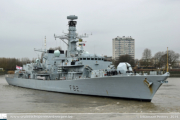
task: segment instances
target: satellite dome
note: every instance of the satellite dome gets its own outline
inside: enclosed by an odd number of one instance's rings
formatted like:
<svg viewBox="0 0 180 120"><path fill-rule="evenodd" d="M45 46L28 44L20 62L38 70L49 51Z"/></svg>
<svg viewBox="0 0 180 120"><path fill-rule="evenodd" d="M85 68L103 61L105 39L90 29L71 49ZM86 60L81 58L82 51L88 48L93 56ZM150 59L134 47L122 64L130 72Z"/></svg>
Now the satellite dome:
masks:
<svg viewBox="0 0 180 120"><path fill-rule="evenodd" d="M40 60L38 59L36 59L36 63L40 63Z"/></svg>
<svg viewBox="0 0 180 120"><path fill-rule="evenodd" d="M126 62L122 62L118 64L120 65L117 66L117 70L121 72L123 74L124 74L128 71L131 71L132 73L132 68L130 64Z"/></svg>
<svg viewBox="0 0 180 120"><path fill-rule="evenodd" d="M60 55L60 51L59 50L55 50L54 52L54 56L57 57L61 56Z"/></svg>

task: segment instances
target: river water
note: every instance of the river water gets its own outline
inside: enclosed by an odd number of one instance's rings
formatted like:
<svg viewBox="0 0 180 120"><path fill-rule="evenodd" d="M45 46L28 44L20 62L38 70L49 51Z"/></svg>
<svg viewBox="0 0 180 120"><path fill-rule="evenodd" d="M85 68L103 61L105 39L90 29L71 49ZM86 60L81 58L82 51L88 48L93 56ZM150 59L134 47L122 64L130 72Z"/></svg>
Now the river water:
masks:
<svg viewBox="0 0 180 120"><path fill-rule="evenodd" d="M180 113L180 78L168 78L169 84L163 84L157 92L153 98L151 102L144 102L132 100L121 99L115 98L99 97L93 96L75 95L71 94L59 93L44 91L30 89L12 86L7 83L4 75L0 75L0 113Z"/></svg>

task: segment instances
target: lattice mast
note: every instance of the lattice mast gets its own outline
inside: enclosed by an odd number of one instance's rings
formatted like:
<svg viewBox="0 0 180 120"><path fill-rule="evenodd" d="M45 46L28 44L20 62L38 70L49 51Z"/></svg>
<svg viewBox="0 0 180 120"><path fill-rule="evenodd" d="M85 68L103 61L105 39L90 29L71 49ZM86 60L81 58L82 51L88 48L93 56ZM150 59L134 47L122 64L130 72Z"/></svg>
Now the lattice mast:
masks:
<svg viewBox="0 0 180 120"><path fill-rule="evenodd" d="M78 19L78 17L74 15L69 15L71 16L67 16L67 19L71 20L68 22L69 27L68 31L70 32L68 33L63 33L66 35L61 36L57 36L54 34L55 39L58 38L62 40L67 46L67 57L72 57L76 56L77 51L76 44L79 40L80 39L85 38L83 37L88 37L87 35L83 36L83 35L78 36L78 34L76 32L76 27L77 21L73 21L76 19ZM68 43L65 42L64 39L68 40Z"/></svg>

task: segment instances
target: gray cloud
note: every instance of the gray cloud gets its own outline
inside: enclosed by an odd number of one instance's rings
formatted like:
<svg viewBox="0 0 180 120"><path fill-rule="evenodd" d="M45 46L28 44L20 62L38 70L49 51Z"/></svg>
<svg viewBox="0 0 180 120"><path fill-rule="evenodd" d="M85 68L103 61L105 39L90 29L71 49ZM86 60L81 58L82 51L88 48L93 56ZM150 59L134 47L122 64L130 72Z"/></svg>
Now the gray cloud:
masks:
<svg viewBox="0 0 180 120"><path fill-rule="evenodd" d="M66 16L71 15L78 15L77 32L80 34L93 32L93 35L88 38L84 39L87 43L84 49L92 53L97 52L95 53L111 56L112 54L112 39L118 36L132 36L135 40L135 58L140 59L145 48L151 49L153 54L159 51L165 51L167 47L176 52L180 53L179 41L180 35L179 33L180 29L180 17L179 13L180 9L180 1L176 0L159 0L155 1L141 0L130 0L126 1L112 0L75 0L77 1L69 0L51 0L53 1L45 0L1 0L0 3L0 57L27 57L32 58L38 55L32 50L35 48L42 48L43 41L45 35L47 38L47 47L52 47L58 44L66 48L66 46L59 40L55 41L53 37L54 33L61 35L63 30L66 33L68 28Z"/></svg>

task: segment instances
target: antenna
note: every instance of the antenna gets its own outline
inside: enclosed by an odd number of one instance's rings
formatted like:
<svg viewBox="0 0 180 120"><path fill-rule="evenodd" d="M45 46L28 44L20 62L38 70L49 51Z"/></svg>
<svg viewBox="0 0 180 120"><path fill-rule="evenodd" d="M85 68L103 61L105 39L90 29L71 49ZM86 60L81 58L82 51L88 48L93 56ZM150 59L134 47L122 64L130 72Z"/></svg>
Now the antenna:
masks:
<svg viewBox="0 0 180 120"><path fill-rule="evenodd" d="M55 33L54 35L55 41L56 39L55 35L56 37Z"/></svg>
<svg viewBox="0 0 180 120"><path fill-rule="evenodd" d="M63 50L62 46L64 45L61 45L61 41L60 39L59 44L60 48Z"/></svg>
<svg viewBox="0 0 180 120"><path fill-rule="evenodd" d="M167 73L168 71L168 46L167 48Z"/></svg>
<svg viewBox="0 0 180 120"><path fill-rule="evenodd" d="M45 48L44 48L46 52L46 36L45 35L45 39L44 46Z"/></svg>
<svg viewBox="0 0 180 120"><path fill-rule="evenodd" d="M43 49L43 38L42 40L42 44L41 49Z"/></svg>

